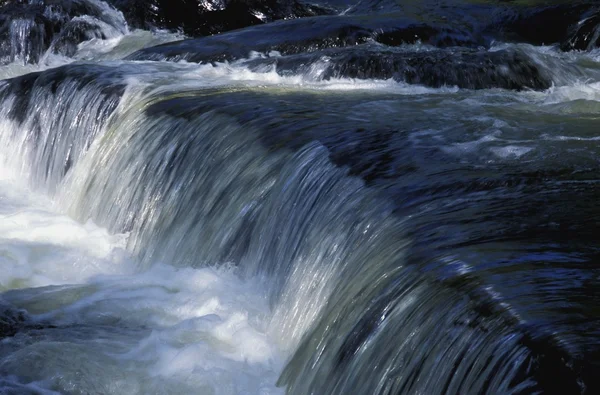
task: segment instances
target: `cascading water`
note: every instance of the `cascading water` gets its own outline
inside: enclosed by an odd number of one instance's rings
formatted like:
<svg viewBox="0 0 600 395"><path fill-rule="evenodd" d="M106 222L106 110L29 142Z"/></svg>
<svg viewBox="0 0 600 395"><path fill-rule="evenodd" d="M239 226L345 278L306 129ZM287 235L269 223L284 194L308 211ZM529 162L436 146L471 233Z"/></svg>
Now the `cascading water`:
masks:
<svg viewBox="0 0 600 395"><path fill-rule="evenodd" d="M40 57L41 54L32 52L37 48L41 47L44 40L44 30L32 20L28 19L16 19L11 22L10 29L10 46L11 50L10 57L10 61L19 61L26 64L31 62Z"/></svg>
<svg viewBox="0 0 600 395"><path fill-rule="evenodd" d="M62 30L44 50L61 56L22 67L27 39L9 45L18 55L0 73L13 78L0 81L0 393L24 394L244 394L367 394L594 393L599 388L595 373L600 367L600 318L597 311L600 251L595 233L600 220L597 133L600 69L597 52L563 52L554 47L495 42L487 47L470 45L465 37L448 29L406 23L412 4L403 15L331 16L278 22L205 38L137 50L175 37L164 32L150 33L118 28L121 14L102 3L53 1L30 5L63 14ZM388 44L416 33L429 35L430 42ZM72 37L79 31L66 52L55 51L62 37ZM586 7L579 29L593 18Z"/></svg>

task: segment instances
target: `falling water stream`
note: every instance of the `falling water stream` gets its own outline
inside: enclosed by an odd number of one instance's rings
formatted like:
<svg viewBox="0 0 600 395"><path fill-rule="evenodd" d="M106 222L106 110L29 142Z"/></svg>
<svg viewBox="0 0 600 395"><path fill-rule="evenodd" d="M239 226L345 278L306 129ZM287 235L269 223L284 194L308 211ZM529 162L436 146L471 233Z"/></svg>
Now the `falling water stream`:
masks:
<svg viewBox="0 0 600 395"><path fill-rule="evenodd" d="M253 51L237 56L245 29L195 44L154 45L181 39L179 34L129 29L122 15L104 3L89 0L103 11L67 22L95 26L79 45L62 47L67 32L37 53L44 32L32 20L13 19L10 26L11 51L0 69L0 211L0 392L10 394L463 394L596 393L600 363L600 247L597 230L600 219L600 51L564 52L553 46L495 42L489 48L475 50L452 46L441 50L421 42L386 48L368 39L351 46L295 47L256 40ZM291 36L304 25L325 20L308 18L267 24ZM266 34L261 26L248 29L249 38Z"/></svg>

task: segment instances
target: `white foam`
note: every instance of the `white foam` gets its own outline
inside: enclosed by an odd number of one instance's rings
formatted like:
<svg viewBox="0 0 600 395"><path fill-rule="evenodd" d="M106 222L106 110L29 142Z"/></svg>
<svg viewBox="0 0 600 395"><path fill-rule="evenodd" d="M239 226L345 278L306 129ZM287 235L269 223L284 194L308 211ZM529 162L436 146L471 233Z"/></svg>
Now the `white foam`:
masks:
<svg viewBox="0 0 600 395"><path fill-rule="evenodd" d="M576 101L577 100L600 101L600 82L593 82L589 83L579 82L571 85L557 87L553 87L546 91L542 92L528 92L524 95L531 97L536 102L543 105L549 105Z"/></svg>
<svg viewBox="0 0 600 395"><path fill-rule="evenodd" d="M181 34L162 31L151 32L139 30L123 33L101 21L95 21L103 26L107 39L94 39L82 42L78 46L78 50L72 58L52 53L52 48L47 51L37 64L23 64L22 60L0 66L0 80L58 67L78 61L102 61L119 60L134 52L143 48L157 45L172 41L180 40L184 38ZM83 19L94 19L87 17L79 17Z"/></svg>
<svg viewBox="0 0 600 395"><path fill-rule="evenodd" d="M12 78L31 73L41 71L71 63L74 59L67 58L62 56L51 54L47 54L44 58L42 62L37 64L28 64L24 65L23 62L16 62L5 65L0 65L0 79L5 79Z"/></svg>
<svg viewBox="0 0 600 395"><path fill-rule="evenodd" d="M541 136L544 140L555 141L600 141L600 136L587 137L575 136L565 136L561 135L555 136L545 134Z"/></svg>
<svg viewBox="0 0 600 395"><path fill-rule="evenodd" d="M476 140L458 143L453 144L450 146L442 147L443 150L448 153L460 155L461 154L474 152L479 150L481 145L487 144L493 142L498 141L498 138L492 134L488 134Z"/></svg>
<svg viewBox="0 0 600 395"><path fill-rule="evenodd" d="M136 260L124 250L127 235L113 235L92 223L81 224L54 210L52 202L20 185L17 176L4 168L0 174L0 290L12 292L4 295L5 301L28 311L34 320L48 321L57 327L35 342L20 344L21 338L14 338L14 347L0 357L0 367L17 375L20 379L14 384L57 391L145 394L149 393L280 394L283 390L274 386L286 358L267 332L271 315L266 298L258 281L240 279L230 266L178 269L158 262L145 272L139 272ZM103 335L77 335L99 329Z"/></svg>
<svg viewBox="0 0 600 395"><path fill-rule="evenodd" d="M181 61L172 66L178 68L178 78L177 82L183 89L237 85L247 87L273 87L287 89L319 90L332 91L374 91L385 92L402 95L441 94L456 93L459 89L455 87L429 88L424 86L407 84L390 79L384 80L371 79L367 80L347 78L339 78L327 80L322 80L314 76L318 74L315 70L309 73L290 76L281 76L273 68L260 72L252 71L243 65L243 61L233 63L199 64ZM155 67L156 62L140 61L134 63ZM155 74L142 77L147 82L156 78ZM323 65L317 65L316 69Z"/></svg>
<svg viewBox="0 0 600 395"><path fill-rule="evenodd" d="M523 146L509 145L508 146L498 147L494 147L490 148L491 152L498 157L504 159L517 159L530 152L535 148Z"/></svg>
<svg viewBox="0 0 600 395"><path fill-rule="evenodd" d="M119 60L143 48L159 45L167 42L180 40L184 38L181 34L158 30L153 32L141 30L135 30L123 35L114 35L104 40L100 39L95 39L83 42L78 45L78 50L74 57L75 60L95 61L112 60Z"/></svg>
<svg viewBox="0 0 600 395"><path fill-rule="evenodd" d="M70 218L47 209L43 205L50 206L51 202L41 197L32 198L26 188L11 180L0 180L0 264L3 269L0 273L0 289L4 290L17 287L34 287L81 282L101 273L122 273L128 271L123 262L125 255L124 249L126 235L110 235L107 231L96 226L92 223L80 224Z"/></svg>
<svg viewBox="0 0 600 395"><path fill-rule="evenodd" d="M121 324L132 327L142 325L153 327L149 335L141 339L127 353L117 356L120 361L146 361L150 373L154 376L169 378L192 375L196 372L209 378L211 372L218 369L226 371L229 378L239 391L243 389L249 390L254 384L246 388L251 380L259 387L263 386L265 375L271 379L270 386L274 384L283 359L265 333L265 322L269 315L266 301L255 282L239 280L230 268L177 269L164 265L156 265L149 271L132 276L99 276L91 281L97 291L73 303L40 313L38 317L69 325L82 320L89 324L100 325L118 318Z"/></svg>

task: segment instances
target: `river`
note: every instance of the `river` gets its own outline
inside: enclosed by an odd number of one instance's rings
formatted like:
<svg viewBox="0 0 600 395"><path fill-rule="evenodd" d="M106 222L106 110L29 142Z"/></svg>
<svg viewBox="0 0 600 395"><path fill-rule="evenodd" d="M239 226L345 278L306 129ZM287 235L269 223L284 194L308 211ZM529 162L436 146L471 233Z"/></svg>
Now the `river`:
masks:
<svg viewBox="0 0 600 395"><path fill-rule="evenodd" d="M470 17L442 7L445 16L410 13L414 2L327 3L329 14L277 21L194 39L187 32L135 29L121 12L98 0L78 0L88 14L60 14L54 3L34 0L4 13L6 38L0 76L0 392L10 394L464 394L596 393L600 386L600 238L600 50L593 45L600 35L600 23L583 49L528 39L526 34L495 36L477 25L490 9L472 0ZM30 9L63 26L51 41Z"/></svg>

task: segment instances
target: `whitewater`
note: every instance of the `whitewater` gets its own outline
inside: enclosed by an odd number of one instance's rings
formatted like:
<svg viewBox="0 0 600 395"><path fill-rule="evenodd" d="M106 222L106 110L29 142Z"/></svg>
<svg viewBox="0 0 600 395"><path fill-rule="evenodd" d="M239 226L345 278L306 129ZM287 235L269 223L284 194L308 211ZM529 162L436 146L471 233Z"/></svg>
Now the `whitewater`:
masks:
<svg viewBox="0 0 600 395"><path fill-rule="evenodd" d="M595 393L600 356L598 207L599 189L600 49L567 52L552 45L494 41L488 48L442 47L419 41L395 46L353 35L351 45L313 39L318 26L352 32L337 15L281 21L189 41L182 32L133 29L122 13L99 1L88 1L95 13L73 17L63 26L96 26L93 34L73 47L57 38L39 54L31 51L37 30L27 18L11 20L11 52L0 68L0 394L278 394ZM301 31L308 43L289 44ZM377 18L364 22L369 35Z"/></svg>

